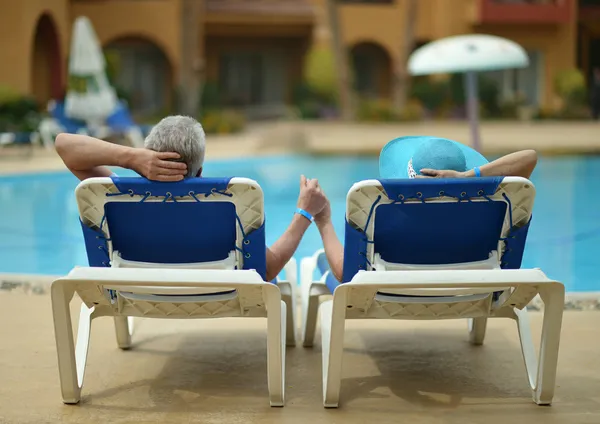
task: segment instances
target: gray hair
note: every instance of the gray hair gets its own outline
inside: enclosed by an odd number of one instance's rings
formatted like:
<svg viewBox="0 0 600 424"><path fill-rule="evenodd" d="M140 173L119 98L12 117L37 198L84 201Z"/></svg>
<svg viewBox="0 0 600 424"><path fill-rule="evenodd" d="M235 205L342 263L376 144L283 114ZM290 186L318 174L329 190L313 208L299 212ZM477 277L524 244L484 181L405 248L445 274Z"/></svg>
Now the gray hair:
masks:
<svg viewBox="0 0 600 424"><path fill-rule="evenodd" d="M159 123L154 126L145 140L145 148L159 152L177 152L181 157L180 161L186 163L188 172L186 177L195 177L203 165L205 153L205 133L200 123L192 117L178 115L163 118Z"/></svg>

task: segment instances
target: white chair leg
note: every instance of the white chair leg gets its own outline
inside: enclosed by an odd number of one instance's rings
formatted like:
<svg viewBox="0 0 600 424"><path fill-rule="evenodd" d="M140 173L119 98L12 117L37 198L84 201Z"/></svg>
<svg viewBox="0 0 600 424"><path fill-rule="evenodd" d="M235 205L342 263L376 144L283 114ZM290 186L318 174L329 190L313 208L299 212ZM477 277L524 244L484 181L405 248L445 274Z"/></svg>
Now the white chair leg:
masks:
<svg viewBox="0 0 600 424"><path fill-rule="evenodd" d="M301 261L300 283L301 297L301 312L302 316L301 327L301 335L302 345L305 347L312 347L314 342L314 338L317 322L319 303L319 296L311 296L312 283L313 281L314 262L312 258L303 258Z"/></svg>
<svg viewBox="0 0 600 424"><path fill-rule="evenodd" d="M283 282L278 284L281 291L281 298L286 304L287 315L286 316L286 346L295 346L296 344L295 312L296 308L296 292L292 282Z"/></svg>
<svg viewBox="0 0 600 424"><path fill-rule="evenodd" d="M345 322L345 311L346 307L344 294L341 296L334 296L334 300L323 302L320 307L321 317L322 361L323 385L323 403L325 408L338 408L340 392Z"/></svg>
<svg viewBox="0 0 600 424"><path fill-rule="evenodd" d="M317 323L317 320L319 308L319 295L313 296L310 294L312 285L310 284L305 287L302 287L302 293L301 297L302 305L302 329L301 333L302 343L304 347L311 347L313 346Z"/></svg>
<svg viewBox="0 0 600 424"><path fill-rule="evenodd" d="M544 314L539 356L538 360L532 338L527 309L515 310L523 355L534 402L540 405L550 405L554 395L562 319L564 304L564 287L559 284L540 289L540 295L544 303Z"/></svg>
<svg viewBox="0 0 600 424"><path fill-rule="evenodd" d="M51 290L52 305L60 379L63 402L69 404L77 404L80 399L88 351L93 308L88 308L82 303L77 338L77 347L74 341L72 327L72 322L69 305L74 293L72 289L66 289L63 284L53 284Z"/></svg>
<svg viewBox="0 0 600 424"><path fill-rule="evenodd" d="M131 346L131 341L133 333L134 323L133 317L121 316L115 316L114 321L116 334L117 344L120 349L129 349Z"/></svg>
<svg viewBox="0 0 600 424"><path fill-rule="evenodd" d="M271 407L279 407L284 406L284 392L285 388L284 383L285 360L286 304L282 301L280 296L276 296L271 293L267 299L267 333L268 331L267 342L268 386Z"/></svg>
<svg viewBox="0 0 600 424"><path fill-rule="evenodd" d="M468 320L469 332L469 340L471 344L476 345L482 345L484 341L486 332L487 322L487 317L481 317L477 318L472 318Z"/></svg>

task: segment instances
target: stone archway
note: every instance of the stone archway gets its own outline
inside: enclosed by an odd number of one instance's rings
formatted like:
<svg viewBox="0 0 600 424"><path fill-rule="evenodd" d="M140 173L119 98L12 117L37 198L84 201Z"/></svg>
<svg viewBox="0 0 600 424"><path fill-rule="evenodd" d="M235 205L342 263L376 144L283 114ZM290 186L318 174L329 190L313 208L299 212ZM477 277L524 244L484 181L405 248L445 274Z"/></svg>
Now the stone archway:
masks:
<svg viewBox="0 0 600 424"><path fill-rule="evenodd" d="M124 36L113 40L106 44L105 49L107 56L110 78L120 94L124 95L129 103L130 110L137 115L147 116L161 114L170 108L172 101L172 86L173 76L172 66L166 54L156 43L144 37L136 36Z"/></svg>
<svg viewBox="0 0 600 424"><path fill-rule="evenodd" d="M54 21L50 14L44 13L39 18L36 25L33 39L32 58L30 72L30 79L31 93L40 104L44 105L51 99L60 98L63 94L62 56L61 56L59 35Z"/></svg>
<svg viewBox="0 0 600 424"><path fill-rule="evenodd" d="M360 97L370 99L384 98L388 100L391 96L392 64L390 56L383 46L373 42L361 42L353 45L350 51L354 75L354 86L357 93Z"/></svg>

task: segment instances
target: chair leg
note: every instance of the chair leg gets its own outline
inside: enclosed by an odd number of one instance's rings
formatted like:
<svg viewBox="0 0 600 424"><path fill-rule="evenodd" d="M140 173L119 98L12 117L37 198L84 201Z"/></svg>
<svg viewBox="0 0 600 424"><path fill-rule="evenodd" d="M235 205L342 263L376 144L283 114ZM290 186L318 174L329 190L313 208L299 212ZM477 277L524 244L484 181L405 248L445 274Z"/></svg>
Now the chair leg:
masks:
<svg viewBox="0 0 600 424"><path fill-rule="evenodd" d="M69 305L74 293L72 289L66 289L64 285L55 283L51 289L51 294L59 372L63 402L69 404L77 404L80 400L88 349L93 309L88 308L82 303L77 338L77 345L75 345L72 328L72 322Z"/></svg>
<svg viewBox="0 0 600 424"><path fill-rule="evenodd" d="M469 340L471 344L476 345L482 345L484 341L486 332L487 322L487 317L481 317L477 318L472 318L468 320L469 330Z"/></svg>
<svg viewBox="0 0 600 424"><path fill-rule="evenodd" d="M120 349L128 349L131 347L134 324L134 320L133 317L121 316L115 316L114 321L116 334L117 344Z"/></svg>
<svg viewBox="0 0 600 424"><path fill-rule="evenodd" d="M550 405L554 395L562 319L564 304L564 287L558 284L540 290L540 295L544 303L544 312L542 332L539 355L539 362L535 351L530 328L527 309L516 311L517 321L525 365L527 371L534 402L540 405Z"/></svg>
<svg viewBox="0 0 600 424"><path fill-rule="evenodd" d="M334 300L322 303L320 307L321 317L322 358L323 386L323 403L325 408L338 408L340 392L345 322L345 296L341 296L334 296Z"/></svg>
<svg viewBox="0 0 600 424"><path fill-rule="evenodd" d="M302 300L302 343L304 347L311 347L313 346L317 323L317 320L319 308L319 296L311 296L308 293Z"/></svg>
<svg viewBox="0 0 600 424"><path fill-rule="evenodd" d="M285 371L285 367L286 313L286 305L279 296L270 295L267 299L267 328L268 334L267 339L268 387L269 391L270 403L271 407L280 407L284 406L284 397L285 383L284 379Z"/></svg>
<svg viewBox="0 0 600 424"><path fill-rule="evenodd" d="M279 283L282 292L281 296L283 301L286 303L286 308L287 312L286 319L286 346L296 346L296 329L295 325L296 323L295 317L296 307L296 293L295 288L292 282Z"/></svg>

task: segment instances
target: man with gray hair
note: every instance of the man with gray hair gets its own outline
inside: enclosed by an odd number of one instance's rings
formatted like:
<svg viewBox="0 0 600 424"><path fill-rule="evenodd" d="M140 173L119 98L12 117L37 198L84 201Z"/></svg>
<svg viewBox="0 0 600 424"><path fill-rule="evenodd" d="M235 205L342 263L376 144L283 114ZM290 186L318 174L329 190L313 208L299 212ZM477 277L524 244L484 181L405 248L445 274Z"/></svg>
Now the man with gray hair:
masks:
<svg viewBox="0 0 600 424"><path fill-rule="evenodd" d="M95 177L109 177L115 174L107 166L115 166L130 169L150 180L166 182L177 182L189 177L201 177L205 153L205 133L200 123L191 117L183 116L170 116L161 120L151 131L146 139L144 148L134 148L115 144L81 134L58 134L55 143L56 150L67 167L80 180ZM308 180L302 175L300 181L300 190L296 211L288 228L284 233L266 252L267 281L276 278L285 265L290 260L314 217L322 211L327 201L316 180Z"/></svg>

